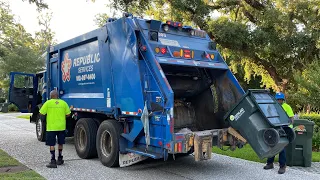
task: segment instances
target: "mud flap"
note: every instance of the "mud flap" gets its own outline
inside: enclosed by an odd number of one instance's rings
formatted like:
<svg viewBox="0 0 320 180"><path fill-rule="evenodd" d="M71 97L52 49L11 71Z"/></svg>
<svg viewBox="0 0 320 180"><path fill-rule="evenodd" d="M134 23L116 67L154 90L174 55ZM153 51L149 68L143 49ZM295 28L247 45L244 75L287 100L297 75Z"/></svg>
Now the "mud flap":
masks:
<svg viewBox="0 0 320 180"><path fill-rule="evenodd" d="M195 132L194 143L194 153L195 161L198 161L211 159L212 151L212 140L213 136L211 132L209 131L205 131L201 132Z"/></svg>
<svg viewBox="0 0 320 180"><path fill-rule="evenodd" d="M120 167L124 167L132 165L142 161L148 158L148 157L140 155L134 153L120 154L119 152L119 165Z"/></svg>

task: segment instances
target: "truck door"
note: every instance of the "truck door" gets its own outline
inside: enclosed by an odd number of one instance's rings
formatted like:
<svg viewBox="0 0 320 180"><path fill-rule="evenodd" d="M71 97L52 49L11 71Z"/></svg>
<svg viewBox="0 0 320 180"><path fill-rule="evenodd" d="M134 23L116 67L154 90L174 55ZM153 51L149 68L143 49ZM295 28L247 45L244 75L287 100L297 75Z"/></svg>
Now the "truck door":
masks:
<svg viewBox="0 0 320 180"><path fill-rule="evenodd" d="M58 83L59 85L58 80L59 73L58 70L58 58L51 58L50 61L49 68L50 66L49 80L50 84L49 88L49 92L55 89L58 90Z"/></svg>
<svg viewBox="0 0 320 180"><path fill-rule="evenodd" d="M10 75L10 80L9 97L9 101L17 106L20 112L26 113L27 112L31 112L32 108L33 106L34 108L34 100L36 96L37 84L38 84L35 78L35 74L29 74L17 72L11 72Z"/></svg>

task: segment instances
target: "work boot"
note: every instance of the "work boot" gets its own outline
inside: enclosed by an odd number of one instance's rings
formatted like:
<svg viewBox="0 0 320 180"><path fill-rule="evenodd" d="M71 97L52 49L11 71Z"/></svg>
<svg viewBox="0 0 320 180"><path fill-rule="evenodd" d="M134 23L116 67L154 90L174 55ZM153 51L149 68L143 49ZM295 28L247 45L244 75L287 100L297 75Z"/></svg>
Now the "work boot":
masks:
<svg viewBox="0 0 320 180"><path fill-rule="evenodd" d="M271 164L266 164L266 166L262 167L266 170L273 169L274 167L273 163Z"/></svg>
<svg viewBox="0 0 320 180"><path fill-rule="evenodd" d="M64 163L63 156L59 157L58 156L57 165L62 165Z"/></svg>
<svg viewBox="0 0 320 180"><path fill-rule="evenodd" d="M284 174L286 170L286 166L283 166L279 168L278 173L279 174Z"/></svg>
<svg viewBox="0 0 320 180"><path fill-rule="evenodd" d="M50 163L46 165L46 167L51 168L57 168L57 165L56 160L51 160L51 162Z"/></svg>

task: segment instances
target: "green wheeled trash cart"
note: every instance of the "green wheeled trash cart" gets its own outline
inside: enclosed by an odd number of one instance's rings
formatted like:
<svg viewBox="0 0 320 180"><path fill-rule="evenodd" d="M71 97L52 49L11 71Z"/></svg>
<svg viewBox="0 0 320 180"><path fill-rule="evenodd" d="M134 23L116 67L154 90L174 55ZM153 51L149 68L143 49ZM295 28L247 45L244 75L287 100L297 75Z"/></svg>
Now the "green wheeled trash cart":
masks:
<svg viewBox="0 0 320 180"><path fill-rule="evenodd" d="M248 90L247 92L233 108L228 112L224 118L230 123L230 126L237 130L247 141L249 143L260 159L271 157L277 154L283 150L289 143L295 139L295 134L292 128L288 127L290 120L286 113L281 106L276 100L272 94L267 90Z"/></svg>
<svg viewBox="0 0 320 180"><path fill-rule="evenodd" d="M298 120L294 120L293 127L294 130L296 134L296 139L286 147L286 151L287 165L290 166L298 166L309 167L311 166L312 158L312 141L314 125L314 122L309 120L303 119L296 119Z"/></svg>

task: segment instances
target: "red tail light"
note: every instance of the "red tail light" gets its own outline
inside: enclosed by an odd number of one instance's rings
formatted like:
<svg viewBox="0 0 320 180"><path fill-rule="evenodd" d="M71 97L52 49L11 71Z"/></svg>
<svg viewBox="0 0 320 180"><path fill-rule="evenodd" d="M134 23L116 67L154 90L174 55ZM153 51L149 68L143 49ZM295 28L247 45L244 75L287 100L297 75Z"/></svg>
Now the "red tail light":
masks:
<svg viewBox="0 0 320 180"><path fill-rule="evenodd" d="M184 57L187 58L191 58L191 55L190 50L184 50Z"/></svg>
<svg viewBox="0 0 320 180"><path fill-rule="evenodd" d="M178 145L178 152L182 152L182 142L179 142Z"/></svg>
<svg viewBox="0 0 320 180"><path fill-rule="evenodd" d="M161 52L162 54L166 54L167 51L166 48L161 48Z"/></svg>
<svg viewBox="0 0 320 180"><path fill-rule="evenodd" d="M147 49L146 46L141 46L141 50L144 51L148 50Z"/></svg>

